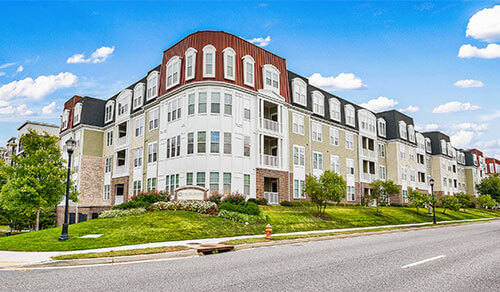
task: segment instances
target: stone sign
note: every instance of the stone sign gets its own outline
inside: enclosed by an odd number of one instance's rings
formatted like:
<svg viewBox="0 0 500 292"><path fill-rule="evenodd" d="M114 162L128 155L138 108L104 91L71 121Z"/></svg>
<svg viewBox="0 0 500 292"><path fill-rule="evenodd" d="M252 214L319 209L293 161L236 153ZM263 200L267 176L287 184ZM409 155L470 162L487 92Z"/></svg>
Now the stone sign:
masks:
<svg viewBox="0 0 500 292"><path fill-rule="evenodd" d="M198 186L184 186L178 188L174 190L175 195L174 200L175 200L206 201L207 199L207 195L208 189Z"/></svg>

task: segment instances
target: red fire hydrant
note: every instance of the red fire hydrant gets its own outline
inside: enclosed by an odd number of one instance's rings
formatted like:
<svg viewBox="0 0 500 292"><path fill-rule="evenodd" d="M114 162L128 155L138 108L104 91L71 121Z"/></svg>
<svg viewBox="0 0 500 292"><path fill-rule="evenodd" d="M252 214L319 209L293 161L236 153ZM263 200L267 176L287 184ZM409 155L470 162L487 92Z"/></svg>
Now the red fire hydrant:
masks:
<svg viewBox="0 0 500 292"><path fill-rule="evenodd" d="M271 239L272 229L270 224L267 224L266 227L266 236L265 238L269 240Z"/></svg>

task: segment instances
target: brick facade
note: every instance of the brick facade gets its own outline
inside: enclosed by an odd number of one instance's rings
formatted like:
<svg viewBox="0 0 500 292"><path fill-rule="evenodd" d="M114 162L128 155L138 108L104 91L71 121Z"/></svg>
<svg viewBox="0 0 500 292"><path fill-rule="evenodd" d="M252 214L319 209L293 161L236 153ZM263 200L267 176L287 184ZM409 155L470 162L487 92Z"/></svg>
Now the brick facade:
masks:
<svg viewBox="0 0 500 292"><path fill-rule="evenodd" d="M116 185L123 184L124 187L123 192L124 196L123 197L123 202L125 202L128 200L129 184L129 176L123 176L125 177L113 178L112 177L111 186L111 205L115 205L116 187Z"/></svg>
<svg viewBox="0 0 500 292"><path fill-rule="evenodd" d="M256 171L256 195L257 199L264 197L264 178L278 178L278 195L279 201L289 201L291 198L289 179L290 175L289 172L285 171L273 170L257 168Z"/></svg>

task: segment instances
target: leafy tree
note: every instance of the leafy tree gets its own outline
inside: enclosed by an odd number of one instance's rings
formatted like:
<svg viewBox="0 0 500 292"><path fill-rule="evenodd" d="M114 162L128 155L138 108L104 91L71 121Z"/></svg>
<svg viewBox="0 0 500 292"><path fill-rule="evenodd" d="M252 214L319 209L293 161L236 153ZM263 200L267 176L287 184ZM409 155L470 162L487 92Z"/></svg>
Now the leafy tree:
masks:
<svg viewBox="0 0 500 292"><path fill-rule="evenodd" d="M4 175L7 179L0 192L0 205L8 211L13 212L18 215L23 215L28 217L35 216L35 230L39 230L40 222L40 214L43 209L53 210L58 203L60 203L65 195L66 187L67 169L64 164L58 144L58 138L47 133L39 134L31 129L27 134L23 135L20 140L24 148L24 155L12 155L13 166L2 167ZM71 186L70 200L77 201L77 193L74 186Z"/></svg>
<svg viewBox="0 0 500 292"><path fill-rule="evenodd" d="M422 193L417 190L410 190L408 197L414 207L416 208L417 214L419 214L419 208L425 208L426 205L432 203L432 198L427 194Z"/></svg>
<svg viewBox="0 0 500 292"><path fill-rule="evenodd" d="M376 180L370 184L372 188L370 195L367 197L371 200L374 200L377 206L376 213L379 214L380 212L379 206L384 205L389 203L392 196L399 193L400 189L392 180L383 181L381 180Z"/></svg>
<svg viewBox="0 0 500 292"><path fill-rule="evenodd" d="M496 174L489 177L482 179L481 183L477 185L476 186L477 191L482 195L489 195L495 200L500 203L500 178L498 174Z"/></svg>
<svg viewBox="0 0 500 292"><path fill-rule="evenodd" d="M487 207L491 208L495 206L497 204L495 200L489 195L482 195L480 196L473 201L482 208L486 208Z"/></svg>
<svg viewBox="0 0 500 292"><path fill-rule="evenodd" d="M322 193L322 188L321 184L316 177L311 175L306 177L304 188L304 192L308 194L309 197L311 198L312 202L316 204L319 213L321 213L323 209L326 209L326 195Z"/></svg>
<svg viewBox="0 0 500 292"><path fill-rule="evenodd" d="M460 208L460 204L459 199L453 196L443 196L441 199L441 207L443 208L443 212L441 213L445 214L447 208L448 209L458 211Z"/></svg>
<svg viewBox="0 0 500 292"><path fill-rule="evenodd" d="M311 198L313 202L317 205L319 213L324 213L326 209L327 201L331 201L339 203L342 199L346 197L346 184L343 178L339 175L329 170L326 170L319 179L313 176L309 176L306 180L304 190Z"/></svg>
<svg viewBox="0 0 500 292"><path fill-rule="evenodd" d="M467 193L460 192L453 195L459 200L460 206L463 210L465 212L466 212L466 208L471 206L472 202L472 195Z"/></svg>

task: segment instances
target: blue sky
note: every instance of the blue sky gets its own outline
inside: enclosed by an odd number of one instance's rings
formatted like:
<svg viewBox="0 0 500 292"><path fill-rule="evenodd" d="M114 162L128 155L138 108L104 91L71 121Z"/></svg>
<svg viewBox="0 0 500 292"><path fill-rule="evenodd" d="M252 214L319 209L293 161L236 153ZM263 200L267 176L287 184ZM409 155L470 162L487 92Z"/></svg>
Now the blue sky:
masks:
<svg viewBox="0 0 500 292"><path fill-rule="evenodd" d="M497 129L500 117L500 1L365 1L295 2L282 1L254 2L132 2L3 2L0 13L0 145L4 145L8 138L16 135L16 129L26 119L58 124L63 102L75 94L107 98L139 79L161 62L162 52L188 34L198 30L223 30L248 39L270 37L266 49L287 59L288 69L312 79L315 83L340 96L376 110L405 109L421 129L441 130L450 135L456 147L478 147L490 155L500 157L500 133ZM78 62L67 62L77 54Z"/></svg>

